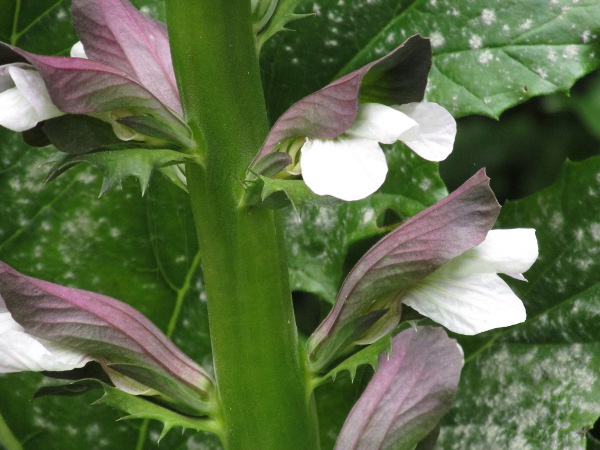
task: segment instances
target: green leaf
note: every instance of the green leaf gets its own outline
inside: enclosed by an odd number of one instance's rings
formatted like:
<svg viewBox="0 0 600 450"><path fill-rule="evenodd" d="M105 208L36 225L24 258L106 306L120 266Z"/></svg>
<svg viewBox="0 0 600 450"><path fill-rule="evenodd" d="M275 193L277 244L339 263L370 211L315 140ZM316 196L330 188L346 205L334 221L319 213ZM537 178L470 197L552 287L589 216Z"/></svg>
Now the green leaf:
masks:
<svg viewBox="0 0 600 450"><path fill-rule="evenodd" d="M126 178L133 177L138 179L143 196L148 187L152 173L156 170L176 164L194 160L193 156L172 150L164 149L154 149L133 148L120 150L108 150L66 157L55 164L47 179L52 180L77 164L84 162L90 163L102 171L104 178L100 194L104 194L110 189L121 185Z"/></svg>
<svg viewBox="0 0 600 450"><path fill-rule="evenodd" d="M296 100L324 86L336 78L380 57L394 48L409 36L417 33L431 38L434 57L426 99L442 104L456 117L471 114L480 114L495 117L508 108L535 96L569 90L575 80L598 67L598 33L600 29L600 4L598 0L573 1L569 0L549 0L508 1L484 0L457 2L422 0L409 1L383 0L376 2L340 2L336 0L319 0L300 3L299 12L315 12L315 17L299 22L297 32L280 35L270 41L263 50L263 68L266 73L266 90L273 119L277 117Z"/></svg>
<svg viewBox="0 0 600 450"><path fill-rule="evenodd" d="M286 210L286 226L291 283L294 290L315 294L330 303L334 302L340 283L345 275L364 252L393 225L414 215L444 197L447 192L438 174L437 163L426 162L401 144L397 144L386 149L389 171L386 182L379 192L364 200L344 203L328 208L318 208L309 204L305 206L301 218L292 210ZM389 216L392 223L387 223Z"/></svg>
<svg viewBox="0 0 600 450"><path fill-rule="evenodd" d="M473 337L460 339L466 354L466 362L457 400L442 428L440 439L442 448L453 448L458 442L461 448L554 448L585 449L585 431L592 426L600 414L600 329L597 325L600 314L600 283L597 275L600 268L599 247L600 237L600 156L581 163L567 163L561 175L553 186L526 199L508 203L502 211L499 224L501 228L536 227L541 257L526 275L530 283L511 282L511 286L524 302L529 319L519 326L497 330Z"/></svg>

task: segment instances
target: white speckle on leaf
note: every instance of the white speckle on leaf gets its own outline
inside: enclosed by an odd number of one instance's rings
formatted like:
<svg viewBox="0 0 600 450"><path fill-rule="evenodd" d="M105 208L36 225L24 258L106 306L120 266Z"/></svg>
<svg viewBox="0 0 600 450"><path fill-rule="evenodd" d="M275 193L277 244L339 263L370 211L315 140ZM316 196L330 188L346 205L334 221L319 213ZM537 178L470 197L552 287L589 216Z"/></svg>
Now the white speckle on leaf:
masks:
<svg viewBox="0 0 600 450"><path fill-rule="evenodd" d="M97 177L97 176L89 171L84 171L86 172L81 172L78 176L78 180L82 183L87 185L92 183L96 181Z"/></svg>
<svg viewBox="0 0 600 450"><path fill-rule="evenodd" d="M478 59L479 63L484 64L486 64L490 62L493 58L492 52L488 50L484 50L479 56Z"/></svg>
<svg viewBox="0 0 600 450"><path fill-rule="evenodd" d="M577 56L579 52L578 48L577 47L573 45L568 45L563 51L563 55L562 53L563 58L567 59L571 59Z"/></svg>
<svg viewBox="0 0 600 450"><path fill-rule="evenodd" d="M368 209L363 213L362 222L366 224L372 223L375 217L375 213L374 210L370 209Z"/></svg>
<svg viewBox="0 0 600 450"><path fill-rule="evenodd" d="M591 236L594 241L599 242L600 240L600 223L594 223L590 225L589 230Z"/></svg>
<svg viewBox="0 0 600 450"><path fill-rule="evenodd" d="M589 29L585 29L587 30L584 30L581 36L583 43L587 44L591 42L591 40L596 38L596 36L592 34L592 33Z"/></svg>
<svg viewBox="0 0 600 450"><path fill-rule="evenodd" d="M469 40L469 45L471 49L478 49L482 47L483 43L481 37L477 35L472 35Z"/></svg>
<svg viewBox="0 0 600 450"><path fill-rule="evenodd" d="M426 178L419 183L419 188L424 191L428 191L431 188L432 182L430 179Z"/></svg>
<svg viewBox="0 0 600 450"><path fill-rule="evenodd" d="M557 211L552 214L552 216L550 220L550 228L553 230L557 230L563 225L564 221L563 216Z"/></svg>
<svg viewBox="0 0 600 450"><path fill-rule="evenodd" d="M549 49L547 55L548 60L551 62L556 62L558 58L557 59L556 51L555 53L554 49Z"/></svg>
<svg viewBox="0 0 600 450"><path fill-rule="evenodd" d="M68 16L67 12L64 8L60 8L57 13L56 15L56 19L59 21L64 21Z"/></svg>
<svg viewBox="0 0 600 450"><path fill-rule="evenodd" d="M539 78L546 79L548 75L548 74L546 69L541 67L536 67L532 69L541 77Z"/></svg>
<svg viewBox="0 0 600 450"><path fill-rule="evenodd" d="M494 10L490 9L483 9L481 16L481 18L484 24L489 25L490 25L496 21L496 15Z"/></svg>
<svg viewBox="0 0 600 450"><path fill-rule="evenodd" d="M430 35L430 40L432 47L436 48L441 47L445 42L445 38L440 32L436 31Z"/></svg>
<svg viewBox="0 0 600 450"><path fill-rule="evenodd" d="M343 22L344 21L344 17L343 16L339 14L337 15L331 11L327 14L327 18L331 21L338 24Z"/></svg>
<svg viewBox="0 0 600 450"><path fill-rule="evenodd" d="M519 25L519 30L524 31L529 30L532 26L533 22L532 19L527 19Z"/></svg>

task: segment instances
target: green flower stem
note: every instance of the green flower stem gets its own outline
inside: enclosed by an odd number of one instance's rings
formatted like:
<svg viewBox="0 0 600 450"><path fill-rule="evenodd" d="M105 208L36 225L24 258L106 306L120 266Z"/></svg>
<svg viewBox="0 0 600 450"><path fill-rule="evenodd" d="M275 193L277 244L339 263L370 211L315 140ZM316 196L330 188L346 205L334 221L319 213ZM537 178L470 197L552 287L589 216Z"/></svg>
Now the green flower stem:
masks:
<svg viewBox="0 0 600 450"><path fill-rule="evenodd" d="M188 164L186 168L188 187L200 245L202 266L207 294L212 346L225 438L224 446L230 450L309 450L318 448L318 434L304 369L301 362L291 300L282 228L272 210L238 208L242 188L239 180L266 136L268 124L251 21L249 0L168 0L166 4L173 58L186 118L193 131L196 147L189 150L201 157L202 165Z"/></svg>

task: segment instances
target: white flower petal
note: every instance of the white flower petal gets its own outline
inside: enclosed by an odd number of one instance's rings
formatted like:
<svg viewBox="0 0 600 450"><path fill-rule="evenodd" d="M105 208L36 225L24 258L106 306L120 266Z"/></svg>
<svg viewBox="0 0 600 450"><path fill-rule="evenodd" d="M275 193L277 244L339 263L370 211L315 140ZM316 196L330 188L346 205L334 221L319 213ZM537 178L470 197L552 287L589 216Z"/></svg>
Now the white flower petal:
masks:
<svg viewBox="0 0 600 450"><path fill-rule="evenodd" d="M7 128L13 131L20 132L33 128L38 123L38 115L34 108L28 101L19 91L15 86L0 93L0 126Z"/></svg>
<svg viewBox="0 0 600 450"><path fill-rule="evenodd" d="M34 109L37 115L37 122L38 122L65 114L54 105L51 99L41 76L37 71L14 66L10 66L8 70L18 90Z"/></svg>
<svg viewBox="0 0 600 450"><path fill-rule="evenodd" d="M301 157L300 162L303 178L308 187L318 195L330 195L348 201L356 200L364 198L376 191L384 183L388 168L384 153L376 141L342 138L333 140L307 140L301 150Z"/></svg>
<svg viewBox="0 0 600 450"><path fill-rule="evenodd" d="M531 267L538 257L538 247L535 230L522 228L523 229L491 230L483 243L461 255L440 269L448 273L452 272L458 276L471 273L504 273L518 279L524 279L520 274L527 271Z"/></svg>
<svg viewBox="0 0 600 450"><path fill-rule="evenodd" d="M43 342L23 332L21 327L11 318L9 313L0 314L0 328L4 331L0 331L0 373L6 373L24 371L63 371L84 366L90 360L85 355L65 349L48 342Z"/></svg>
<svg viewBox="0 0 600 450"><path fill-rule="evenodd" d="M472 335L493 329L513 325L525 321L526 317L525 309L521 301L501 278L494 274L472 274L457 278L446 277L443 272L437 271L427 277L415 287L409 290L403 298L404 303L456 333L467 335Z"/></svg>
<svg viewBox="0 0 600 450"><path fill-rule="evenodd" d="M456 134L456 122L449 112L439 105L435 103L419 102L421 103L412 103L393 107L402 112L417 122L419 126L419 132L418 136L409 136L401 140L416 153L423 158L430 161L441 161L447 158L452 151Z"/></svg>
<svg viewBox="0 0 600 450"><path fill-rule="evenodd" d="M343 133L347 136L370 140L386 144L392 144L400 140L411 139L419 135L417 122L409 117L405 114L391 107L380 104L370 103L360 105L357 118L352 127Z"/></svg>
<svg viewBox="0 0 600 450"><path fill-rule="evenodd" d="M9 65L0 65L0 93L3 92L8 89L15 87L15 85L8 71Z"/></svg>
<svg viewBox="0 0 600 450"><path fill-rule="evenodd" d="M88 59L87 55L85 52L83 45L81 41L77 41L72 47L70 52L70 56L72 57Z"/></svg>

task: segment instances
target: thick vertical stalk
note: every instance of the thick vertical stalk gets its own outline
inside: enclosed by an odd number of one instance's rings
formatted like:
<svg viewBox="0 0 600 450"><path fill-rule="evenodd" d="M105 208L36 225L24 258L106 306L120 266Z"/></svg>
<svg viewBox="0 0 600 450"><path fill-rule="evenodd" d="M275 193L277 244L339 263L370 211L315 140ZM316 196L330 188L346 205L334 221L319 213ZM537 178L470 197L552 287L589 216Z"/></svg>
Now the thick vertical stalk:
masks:
<svg viewBox="0 0 600 450"><path fill-rule="evenodd" d="M306 382L298 351L298 343L291 302L283 237L273 212L262 209L239 209L240 178L265 137L268 125L250 18L250 0L166 0L167 16L174 63L186 118L194 132L195 152L202 158L202 165L189 164L187 168L188 186L201 249L202 266L208 298L209 317L216 375L221 404L226 448L230 450L310 450L318 447L318 436L306 394Z"/></svg>

